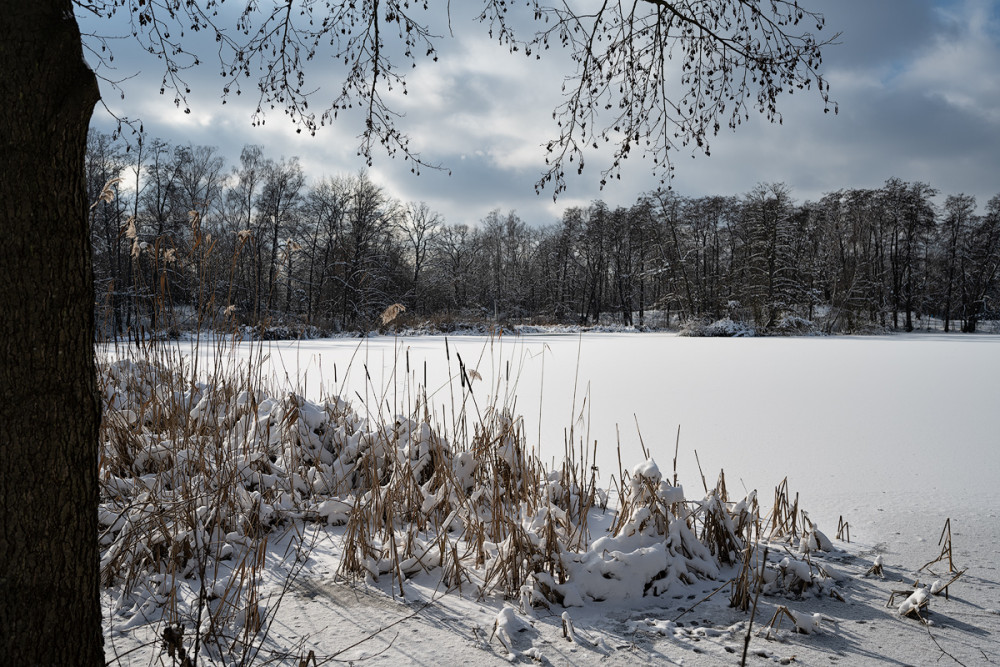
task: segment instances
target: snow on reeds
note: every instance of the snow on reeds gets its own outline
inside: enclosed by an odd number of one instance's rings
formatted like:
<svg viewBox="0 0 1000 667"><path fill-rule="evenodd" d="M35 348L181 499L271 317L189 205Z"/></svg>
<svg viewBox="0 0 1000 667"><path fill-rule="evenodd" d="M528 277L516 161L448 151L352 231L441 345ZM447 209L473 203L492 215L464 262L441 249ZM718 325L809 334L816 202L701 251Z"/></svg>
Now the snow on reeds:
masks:
<svg viewBox="0 0 1000 667"><path fill-rule="evenodd" d="M585 455L568 454L556 467L545 466L526 444L521 421L510 407L482 394L460 360L450 419L433 414L418 388L396 415L362 419L347 401L332 396L316 403L291 390L260 386L253 367L198 369L159 346L148 346L138 353L102 360L99 379L105 405L101 436L101 576L113 601L111 625L116 632L152 623L169 651L191 650L234 663L252 663L291 581L309 553L308 525L339 542L341 580L377 582L405 597L404 580L426 572L438 577L445 588L478 597L496 596L530 606L564 607L677 593L698 580L713 579L733 570L731 605L745 611L757 593L837 594L834 582L809 556L832 547L791 498L785 481L775 492L775 505L769 516L760 515L756 492L736 502L728 497L724 473L702 499L689 499L675 477L670 482L651 459L616 478L618 506L608 507L608 492L596 486ZM278 594L264 595L269 541L282 541L291 566ZM612 511L611 529L592 532L590 518ZM779 558L766 561L768 545Z"/></svg>

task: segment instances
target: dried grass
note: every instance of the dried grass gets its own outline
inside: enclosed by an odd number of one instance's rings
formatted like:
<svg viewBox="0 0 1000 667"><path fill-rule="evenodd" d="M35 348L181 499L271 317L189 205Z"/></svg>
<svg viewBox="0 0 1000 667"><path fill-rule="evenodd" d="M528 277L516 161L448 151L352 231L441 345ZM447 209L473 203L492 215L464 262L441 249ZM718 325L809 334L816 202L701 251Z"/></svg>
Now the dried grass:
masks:
<svg viewBox="0 0 1000 667"><path fill-rule="evenodd" d="M960 570L954 564L953 560L951 528L950 523L950 517L946 519L939 541L939 546L942 548L940 554L934 559L922 566L918 571L922 571L926 569L932 572L930 566L943 561L947 560L949 573L954 573Z"/></svg>

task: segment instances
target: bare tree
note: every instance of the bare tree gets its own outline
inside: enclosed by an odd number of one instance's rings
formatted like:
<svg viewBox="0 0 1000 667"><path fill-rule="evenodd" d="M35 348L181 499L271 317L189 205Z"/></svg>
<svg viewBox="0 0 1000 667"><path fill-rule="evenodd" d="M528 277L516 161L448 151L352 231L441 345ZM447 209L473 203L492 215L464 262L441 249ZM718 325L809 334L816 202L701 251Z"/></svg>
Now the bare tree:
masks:
<svg viewBox="0 0 1000 667"><path fill-rule="evenodd" d="M372 181L366 172L362 172L348 182L349 193L346 203L346 229L342 281L342 300L341 321L344 326L369 326L376 315L392 301L387 295L387 283L391 281L395 260L392 236L398 228L399 206L383 189Z"/></svg>
<svg viewBox="0 0 1000 667"><path fill-rule="evenodd" d="M447 312L470 305L470 293L476 293L475 285L479 276L475 270L479 257L479 247L474 241L474 235L468 225L464 224L445 225L441 228L433 246L432 261L438 279L442 284L437 286L443 291L441 307Z"/></svg>
<svg viewBox="0 0 1000 667"><path fill-rule="evenodd" d="M709 155L709 142L725 122L732 130L748 119L752 109L773 122L782 122L776 103L783 92L816 88L827 111L838 109L829 96L829 84L821 77L822 49L836 40L837 34L821 41L811 30L822 31L825 21L822 14L809 10L792 0L643 0L631 3L600 1L583 10L580 3L550 3L537 0L528 3L543 28L527 39L520 38L508 0L488 0L480 17L500 41L531 58L557 44L569 50L578 70L564 85L565 100L556 111L557 137L548 143L548 168L535 187L554 184L554 195L566 189L566 170L583 171L585 149L612 144L611 164L602 171L602 186L608 178L619 177L621 164L634 150L651 156L655 170L667 177L673 168L670 151L692 145Z"/></svg>
<svg viewBox="0 0 1000 667"><path fill-rule="evenodd" d="M918 182L912 184L904 182L897 178L887 180L882 190L881 204L889 224L888 253L890 262L893 328L899 328L899 313L903 310L905 331L913 331L912 316L920 298L919 290L927 264L923 260L927 243L935 223L935 212L929 199L938 193L927 184Z"/></svg>
<svg viewBox="0 0 1000 667"><path fill-rule="evenodd" d="M1000 195L995 195L987 204L985 215L981 216L963 243L968 260L962 284L963 322L963 332L975 333L979 321L990 308L995 315L1000 309L1000 295L997 290L1000 279Z"/></svg>
<svg viewBox="0 0 1000 667"><path fill-rule="evenodd" d="M305 179L297 157L278 162L268 161L264 167L263 187L256 203L258 219L255 227L260 232L257 239L258 247L266 247L269 254L267 269L268 280L261 298L265 304L265 312L271 314L274 307L280 265L291 262L294 253L292 241L285 241L293 231ZM286 286L285 309L288 309L291 296L291 274L286 271Z"/></svg>
<svg viewBox="0 0 1000 667"><path fill-rule="evenodd" d="M782 183L771 184L760 184L744 196L742 204L741 233L742 248L740 252L745 281L739 294L741 303L750 310L755 324L765 330L777 323L779 317L790 305L794 280L790 241L791 235L792 202L789 189Z"/></svg>
<svg viewBox="0 0 1000 667"><path fill-rule="evenodd" d="M442 217L431 209L425 202L408 204L402 214L400 221L400 228L412 253L412 288L414 301L413 308L418 310L423 300L423 286L420 282L421 271L424 267L429 248L433 242L434 236L443 223Z"/></svg>
<svg viewBox="0 0 1000 667"><path fill-rule="evenodd" d="M485 290L481 301L491 312L495 320L523 315L531 297L532 283L530 274L531 256L533 250L531 232L514 210L504 214L496 208L483 219L478 239L482 249L482 257L486 262L487 269L483 286Z"/></svg>
<svg viewBox="0 0 1000 667"><path fill-rule="evenodd" d="M90 218L93 254L93 261L102 279L95 285L99 302L106 318L104 329L109 333L122 334L126 323L128 300L125 293L128 288L130 255L124 247L122 229L128 211L121 196L116 196L110 205L96 208ZM106 183L125 177L129 164L123 147L117 144L110 135L95 131L88 136L86 166L87 196L93 201L97 201Z"/></svg>
<svg viewBox="0 0 1000 667"><path fill-rule="evenodd" d="M330 287L343 264L344 237L347 224L346 218L348 194L348 180L342 179L325 179L308 191L304 199L303 212L309 232L309 240L306 251L309 259L308 270L306 277L307 322L312 324L317 317L329 320L334 316L334 296Z"/></svg>
<svg viewBox="0 0 1000 667"><path fill-rule="evenodd" d="M236 307L245 313L252 313L256 319L260 314L262 270L262 231L254 226L256 207L270 161L264 157L262 145L247 145L242 149L238 164L230 174L230 185L224 198L225 216L225 234L234 240L234 261L231 280L235 284L230 287L230 295L227 305Z"/></svg>
<svg viewBox="0 0 1000 667"><path fill-rule="evenodd" d="M944 331L949 332L953 312L952 308L955 301L957 280L960 273L965 273L964 268L967 258L964 253L963 240L968 237L968 229L975 224L975 198L964 194L947 196L944 207L944 215L940 231L940 266L942 284Z"/></svg>

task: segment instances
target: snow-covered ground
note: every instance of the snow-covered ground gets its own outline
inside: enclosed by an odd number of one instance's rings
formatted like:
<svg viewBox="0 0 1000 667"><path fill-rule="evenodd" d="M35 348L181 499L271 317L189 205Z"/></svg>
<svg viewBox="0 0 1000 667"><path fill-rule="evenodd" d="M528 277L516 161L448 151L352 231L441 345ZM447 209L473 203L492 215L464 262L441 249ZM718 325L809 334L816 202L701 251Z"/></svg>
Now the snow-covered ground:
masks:
<svg viewBox="0 0 1000 667"><path fill-rule="evenodd" d="M571 437L573 456L594 459L600 486L647 459L642 447L670 480L677 454L677 473L689 500L703 497L701 470L710 490L723 468L731 500L757 489L763 511L769 511L776 486L787 476L789 488L821 530L832 538L841 518L850 523L851 544L835 541L836 551L815 558L831 572L844 601L827 596L761 597L747 664L950 664L1000 662L1000 336L919 335L742 339L683 338L667 334L589 334L474 336L348 339L244 344L226 353L225 366L263 352L275 396L292 390L314 401L335 394L384 417L413 403L425 383L429 402L448 436L458 404L460 357L478 406L507 405L523 418L527 441L545 461L562 461ZM390 596L391 583L359 589L333 582L340 556L338 539L314 527L318 538L308 561L283 600L261 662L274 647L369 664L529 661L578 664L617 663L738 664L749 615L728 608L729 588L701 601L735 574L729 571L670 594L531 611L516 600L477 599L470 591L443 593L438 578L425 573L409 580L404 601ZM937 540L949 518L955 566L968 570L950 587L950 598L932 597L926 625L904 618L885 606L892 591L949 578L947 563L933 565L936 575L917 570L942 552ZM812 634L782 634L778 642L756 633L775 613L784 604ZM117 653L134 648L144 637L135 631L108 633ZM194 355L202 369L218 364L213 346L201 344ZM878 555L884 563L885 579L864 575ZM284 576L279 556L267 574L278 587ZM160 659L155 645L124 658Z"/></svg>

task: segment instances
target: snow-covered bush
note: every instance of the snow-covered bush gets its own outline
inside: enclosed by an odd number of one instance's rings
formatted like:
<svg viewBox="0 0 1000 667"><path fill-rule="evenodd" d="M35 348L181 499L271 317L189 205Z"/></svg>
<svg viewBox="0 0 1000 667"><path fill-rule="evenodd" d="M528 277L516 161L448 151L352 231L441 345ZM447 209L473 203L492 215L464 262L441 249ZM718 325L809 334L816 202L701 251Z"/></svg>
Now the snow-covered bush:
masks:
<svg viewBox="0 0 1000 667"><path fill-rule="evenodd" d="M752 337L757 335L756 330L751 326L741 321L735 321L727 317L707 324L698 322L687 324L681 331L679 335L693 337Z"/></svg>
<svg viewBox="0 0 1000 667"><path fill-rule="evenodd" d="M811 320L791 314L785 314L773 325L767 331L772 334L791 336L812 335L818 334L819 330Z"/></svg>

